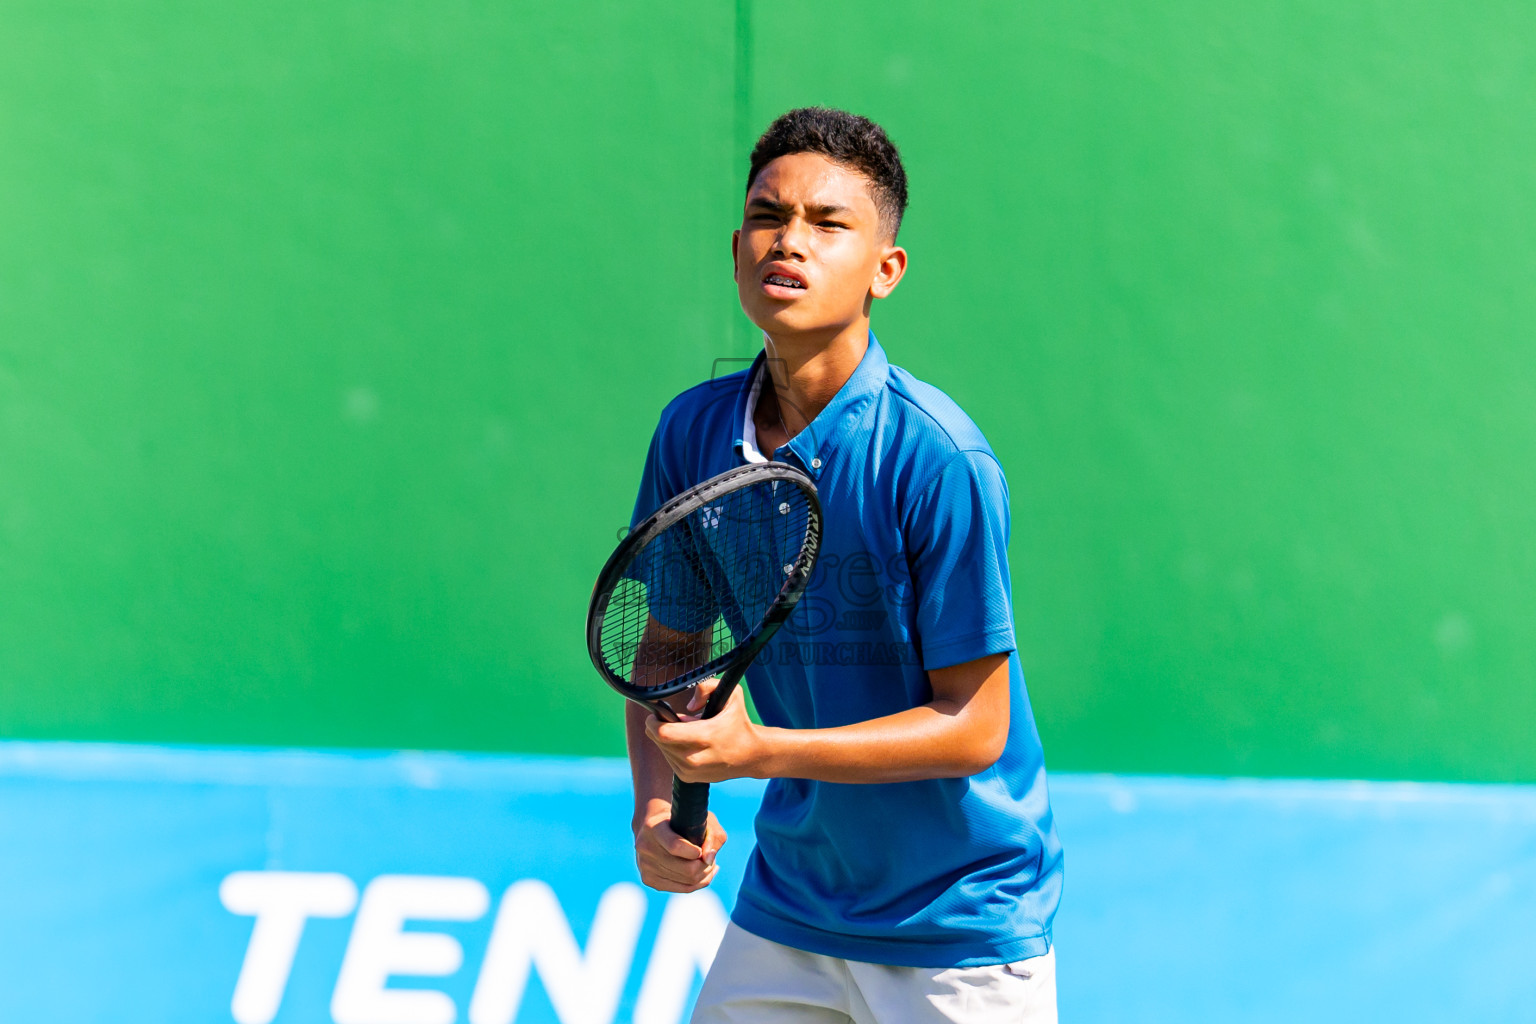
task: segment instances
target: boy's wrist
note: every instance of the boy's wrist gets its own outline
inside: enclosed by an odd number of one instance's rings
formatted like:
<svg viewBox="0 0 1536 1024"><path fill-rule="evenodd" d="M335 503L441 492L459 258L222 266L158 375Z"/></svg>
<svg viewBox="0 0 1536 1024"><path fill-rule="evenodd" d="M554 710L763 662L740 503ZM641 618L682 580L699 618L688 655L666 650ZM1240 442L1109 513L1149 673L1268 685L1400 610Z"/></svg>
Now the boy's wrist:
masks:
<svg viewBox="0 0 1536 1024"><path fill-rule="evenodd" d="M671 811L670 794L667 798L651 797L637 801L632 820L632 832L637 834L648 824L660 818L669 818Z"/></svg>
<svg viewBox="0 0 1536 1024"><path fill-rule="evenodd" d="M752 778L767 779L792 776L794 773L790 769L793 760L794 742L794 730L765 726L755 726L758 736L759 752L747 774Z"/></svg>

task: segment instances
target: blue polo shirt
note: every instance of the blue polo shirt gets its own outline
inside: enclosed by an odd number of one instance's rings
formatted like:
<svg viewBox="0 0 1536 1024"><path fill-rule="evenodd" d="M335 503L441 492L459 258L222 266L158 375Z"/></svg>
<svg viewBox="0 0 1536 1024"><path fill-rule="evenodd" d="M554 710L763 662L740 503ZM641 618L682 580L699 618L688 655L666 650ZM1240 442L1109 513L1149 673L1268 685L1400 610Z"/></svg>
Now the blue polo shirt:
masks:
<svg viewBox="0 0 1536 1024"><path fill-rule="evenodd" d="M993 767L971 777L864 786L785 778L770 780L756 823L757 841L731 918L753 934L806 951L892 966L955 967L1014 962L1047 952L1061 887L1062 857L1047 794L1043 755L1016 651L1007 558L1008 494L1002 470L981 432L949 397L890 363L872 333L861 363L824 410L773 457L800 466L816 481L825 517L820 557L800 605L745 675L763 723L786 728L830 728L896 713L932 700L927 671L1010 651L1010 727L1005 751ZM760 354L749 369L693 387L666 406L650 445L632 523L636 525L674 494L758 456L749 415L765 358Z"/></svg>

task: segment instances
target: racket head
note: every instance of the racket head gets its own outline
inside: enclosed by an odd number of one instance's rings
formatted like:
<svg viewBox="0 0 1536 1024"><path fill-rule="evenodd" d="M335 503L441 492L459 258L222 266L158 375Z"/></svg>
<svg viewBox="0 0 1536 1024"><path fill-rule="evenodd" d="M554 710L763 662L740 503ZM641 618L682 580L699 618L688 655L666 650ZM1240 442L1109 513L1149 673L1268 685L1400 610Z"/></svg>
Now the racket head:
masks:
<svg viewBox="0 0 1536 1024"><path fill-rule="evenodd" d="M650 707L707 679L745 668L792 612L806 586L820 548L822 516L815 485L804 472L786 463L742 465L676 495L626 536L606 562L594 587L586 624L589 655L603 680L625 697Z"/></svg>

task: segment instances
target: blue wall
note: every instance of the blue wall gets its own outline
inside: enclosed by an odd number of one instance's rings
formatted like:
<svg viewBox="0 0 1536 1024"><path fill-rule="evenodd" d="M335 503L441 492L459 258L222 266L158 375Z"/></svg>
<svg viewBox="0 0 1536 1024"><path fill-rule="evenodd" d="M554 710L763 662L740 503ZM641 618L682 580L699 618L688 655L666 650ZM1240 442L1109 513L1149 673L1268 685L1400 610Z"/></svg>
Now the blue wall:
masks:
<svg viewBox="0 0 1536 1024"><path fill-rule="evenodd" d="M714 892L671 899L639 888L629 853L627 769L621 761L421 754L367 755L10 742L0 748L0 1020L153 1024L305 1021L518 1024L675 1024L693 995L745 863L758 784L716 786L714 805L733 836ZM1056 775L1051 788L1068 854L1066 904L1057 927L1062 1015L1073 1022L1244 1021L1531 1021L1536 1005L1536 790L1528 787L1263 781ZM312 909L294 945L280 907Z"/></svg>

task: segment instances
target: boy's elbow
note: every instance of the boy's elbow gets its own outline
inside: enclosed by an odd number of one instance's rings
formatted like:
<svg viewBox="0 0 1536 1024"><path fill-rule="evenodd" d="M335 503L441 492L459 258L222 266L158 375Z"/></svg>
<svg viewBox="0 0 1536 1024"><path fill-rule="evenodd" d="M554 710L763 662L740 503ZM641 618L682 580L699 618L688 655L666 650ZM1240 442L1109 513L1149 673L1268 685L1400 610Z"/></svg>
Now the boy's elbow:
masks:
<svg viewBox="0 0 1536 1024"><path fill-rule="evenodd" d="M1010 728L1011 700L1008 678L1009 654L994 654L959 665L930 672L930 678L941 709L952 717L945 745L953 760L946 775L965 777L985 772L996 764L1006 749Z"/></svg>
<svg viewBox="0 0 1536 1024"><path fill-rule="evenodd" d="M1006 711L1000 716L992 716L978 724L966 747L965 756L957 767L957 775L962 777L978 774L991 768L1002 756L1006 748L1008 736L1008 716Z"/></svg>
<svg viewBox="0 0 1536 1024"><path fill-rule="evenodd" d="M992 768L1002 756L1006 748L1007 732L1005 728L994 737L990 738L985 746L979 753L976 766L970 774L978 774Z"/></svg>

